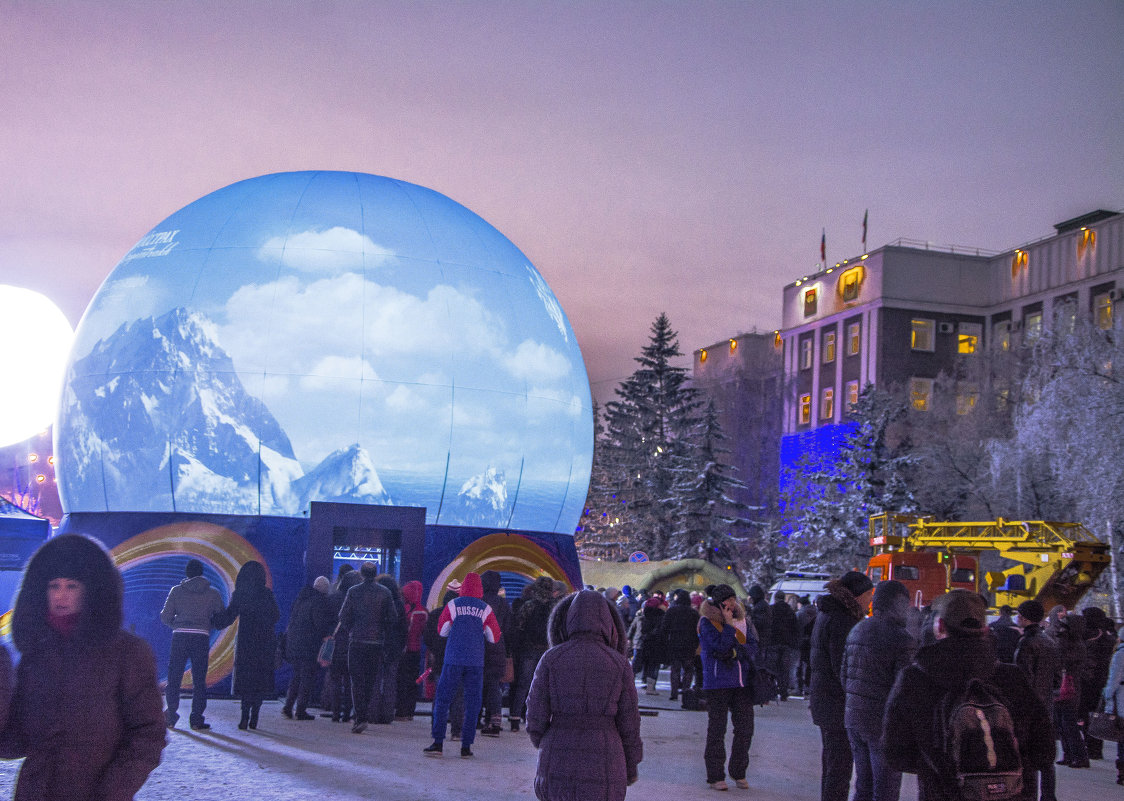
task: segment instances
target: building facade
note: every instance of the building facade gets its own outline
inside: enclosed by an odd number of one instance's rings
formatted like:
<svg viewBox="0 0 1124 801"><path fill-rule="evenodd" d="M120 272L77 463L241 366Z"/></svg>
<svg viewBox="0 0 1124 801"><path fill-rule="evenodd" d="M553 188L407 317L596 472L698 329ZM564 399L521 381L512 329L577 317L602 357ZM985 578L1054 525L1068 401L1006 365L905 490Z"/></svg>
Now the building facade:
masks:
<svg viewBox="0 0 1124 801"><path fill-rule="evenodd" d="M915 408L925 412L933 402L934 382L941 373L952 373L959 360L969 358L986 348L1008 350L1052 325L1073 325L1079 315L1089 316L1099 327L1111 328L1124 288L1124 214L1099 211L1055 225L1055 234L1015 249L998 253L960 249L932 249L898 242L798 279L783 288L782 328L776 333L783 346L784 397L781 426L786 439L807 440L811 431L840 424L866 383L885 388L905 387ZM973 403L970 387L957 402Z"/></svg>

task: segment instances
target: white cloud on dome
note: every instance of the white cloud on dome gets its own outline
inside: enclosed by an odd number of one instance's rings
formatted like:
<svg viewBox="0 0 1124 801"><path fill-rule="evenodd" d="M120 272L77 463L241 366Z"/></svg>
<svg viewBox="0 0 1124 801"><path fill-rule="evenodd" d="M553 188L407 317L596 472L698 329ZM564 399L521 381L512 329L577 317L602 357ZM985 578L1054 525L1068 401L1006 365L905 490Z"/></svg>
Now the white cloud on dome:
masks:
<svg viewBox="0 0 1124 801"><path fill-rule="evenodd" d="M346 380L353 381L357 379L368 381L377 381L378 377L375 370L367 360L357 357L326 356L313 366L309 374L302 376L300 380L300 388L311 391L321 391L335 386L339 380Z"/></svg>
<svg viewBox="0 0 1124 801"><path fill-rule="evenodd" d="M280 256L282 264L286 267L304 272L337 274L341 272L354 271L384 263L394 252L377 244L367 236L353 229L337 226L322 231L308 230L286 236L271 237L257 251L258 258L263 261L272 261Z"/></svg>
<svg viewBox="0 0 1124 801"><path fill-rule="evenodd" d="M551 347L528 339L520 343L516 350L504 359L504 365L511 374L517 378L535 382L552 381L565 377L570 371L570 362L566 357Z"/></svg>

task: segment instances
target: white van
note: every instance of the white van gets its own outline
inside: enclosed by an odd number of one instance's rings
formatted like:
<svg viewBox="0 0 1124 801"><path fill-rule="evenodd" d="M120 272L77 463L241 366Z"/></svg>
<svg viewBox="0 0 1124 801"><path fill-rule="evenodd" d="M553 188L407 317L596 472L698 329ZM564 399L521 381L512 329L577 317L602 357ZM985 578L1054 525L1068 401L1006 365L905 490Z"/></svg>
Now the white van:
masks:
<svg viewBox="0 0 1124 801"><path fill-rule="evenodd" d="M783 577L770 588L768 599L771 603L776 592L784 592L787 600L791 601L796 598L808 595L814 601L817 596L823 594L825 584L833 578L832 574L800 570L792 570L785 573Z"/></svg>

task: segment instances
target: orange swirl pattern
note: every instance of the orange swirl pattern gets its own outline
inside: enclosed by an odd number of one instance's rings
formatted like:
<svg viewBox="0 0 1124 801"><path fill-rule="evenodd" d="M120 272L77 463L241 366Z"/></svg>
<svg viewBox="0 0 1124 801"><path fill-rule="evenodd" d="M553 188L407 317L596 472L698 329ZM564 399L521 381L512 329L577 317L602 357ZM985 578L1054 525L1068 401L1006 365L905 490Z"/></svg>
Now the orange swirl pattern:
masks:
<svg viewBox="0 0 1124 801"><path fill-rule="evenodd" d="M477 539L464 548L445 568L434 581L427 598L427 607L433 609L440 603L449 582L454 579L462 581L469 572L481 573L487 570L515 573L528 576L533 579L544 575L563 582L572 590L573 586L565 572L550 554L530 539L514 533L498 532Z"/></svg>
<svg viewBox="0 0 1124 801"><path fill-rule="evenodd" d="M109 551L116 565L124 574L130 569L161 558L177 555L190 555L206 563L217 572L226 587L227 597L232 593L238 571L245 562L255 560L265 566L268 585L272 587L272 577L265 559L250 543L232 530L202 521L186 521L166 525L145 531L119 544ZM234 658L234 647L238 622L222 632L212 646L206 679L207 685L212 685L232 674ZM184 673L184 688L192 687L191 670Z"/></svg>

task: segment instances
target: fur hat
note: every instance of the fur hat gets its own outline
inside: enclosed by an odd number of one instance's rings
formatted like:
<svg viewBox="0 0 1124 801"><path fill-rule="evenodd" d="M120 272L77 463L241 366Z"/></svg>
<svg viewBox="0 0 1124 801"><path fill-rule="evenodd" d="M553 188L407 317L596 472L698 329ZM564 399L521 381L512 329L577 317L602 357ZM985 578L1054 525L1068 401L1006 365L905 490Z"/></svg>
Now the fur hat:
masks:
<svg viewBox="0 0 1124 801"><path fill-rule="evenodd" d="M856 599L873 588L873 584L869 578L863 573L851 570L842 575L839 580L843 587L849 591Z"/></svg>
<svg viewBox="0 0 1124 801"><path fill-rule="evenodd" d="M1036 624L1041 623L1045 616L1045 611L1044 607L1039 601L1031 599L1023 602L1017 607L1018 614L1032 623Z"/></svg>

